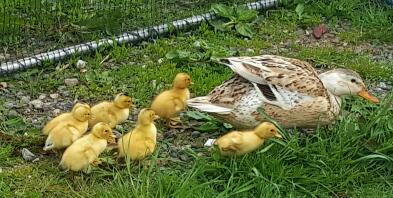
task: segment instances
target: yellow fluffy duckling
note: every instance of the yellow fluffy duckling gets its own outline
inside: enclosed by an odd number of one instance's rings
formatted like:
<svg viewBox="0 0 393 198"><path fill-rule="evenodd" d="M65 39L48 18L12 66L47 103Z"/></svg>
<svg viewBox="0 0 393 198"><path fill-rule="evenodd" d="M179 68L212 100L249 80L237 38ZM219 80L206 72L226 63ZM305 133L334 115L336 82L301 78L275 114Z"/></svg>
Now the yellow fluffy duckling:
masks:
<svg viewBox="0 0 393 198"><path fill-rule="evenodd" d="M87 121L90 117L91 112L90 111L90 106L87 104L78 103L73 106L71 113L69 112L61 114L48 122L44 127L42 131L44 135L49 135L50 132L57 126L61 123L63 124L68 123L76 125L81 126L80 132L81 131L86 131L88 127L88 125Z"/></svg>
<svg viewBox="0 0 393 198"><path fill-rule="evenodd" d="M264 142L264 140L274 137L282 138L281 134L279 133L277 128L271 123L267 122L264 122L259 125L252 131L243 131L245 132L235 131L231 132L223 136L216 140L214 144L217 145L220 151L223 156L239 156L253 151L260 147Z"/></svg>
<svg viewBox="0 0 393 198"><path fill-rule="evenodd" d="M112 128L128 119L129 114L130 112L130 108L133 104L132 102L132 98L121 93L115 97L115 98L113 102L111 102L105 101L95 105L92 108L92 116L90 120L89 121L89 127L93 127L96 123L100 122L104 122L108 124Z"/></svg>
<svg viewBox="0 0 393 198"><path fill-rule="evenodd" d="M158 117L153 110L147 108L141 110L138 116L137 126L132 131L127 133L123 137L118 140L118 144L119 156L122 157L127 156L131 158L131 160L140 160L144 158L154 152L156 144L156 140L157 130L155 125L154 120L158 118Z"/></svg>
<svg viewBox="0 0 393 198"><path fill-rule="evenodd" d="M59 117L57 117L48 123L45 127L44 133L48 132L49 133L44 146L43 150L47 151L54 149L62 149L67 147L80 137L87 131L88 127L88 121L91 115L91 110L89 106L90 105L78 103L73 107L71 114L64 114Z"/></svg>
<svg viewBox="0 0 393 198"><path fill-rule="evenodd" d="M168 126L173 126L180 122L179 116L177 118L177 113L185 109L187 104L186 102L190 97L190 93L188 87L192 84L191 79L189 75L185 73L178 73L173 81L173 85L172 89L163 92L158 95L153 101L151 105L151 109L155 111L158 116L167 120Z"/></svg>
<svg viewBox="0 0 393 198"><path fill-rule="evenodd" d="M74 171L86 170L90 164L96 165L100 163L98 156L104 151L107 146L108 142L113 144L115 141L115 137L112 133L110 126L105 123L101 122L94 125L94 126L89 134L79 139L66 149L63 155L61 160L60 165L63 169Z"/></svg>

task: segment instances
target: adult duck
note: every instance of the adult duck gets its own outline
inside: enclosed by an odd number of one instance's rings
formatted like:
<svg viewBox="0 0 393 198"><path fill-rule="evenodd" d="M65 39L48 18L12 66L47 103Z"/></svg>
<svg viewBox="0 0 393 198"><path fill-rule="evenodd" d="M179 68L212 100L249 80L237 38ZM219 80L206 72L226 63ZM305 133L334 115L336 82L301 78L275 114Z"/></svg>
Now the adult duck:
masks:
<svg viewBox="0 0 393 198"><path fill-rule="evenodd" d="M188 100L188 106L195 108L208 113L224 122L230 123L237 128L246 129L254 128L260 123L266 121L266 118L257 112L257 108L261 107L265 113L280 123L283 127L288 128L296 127L305 128L313 128L317 126L323 126L333 123L340 111L341 103L341 97L347 95L357 95L366 99L374 103L379 103L378 99L369 93L359 74L351 70L345 69L334 69L318 75L316 71L309 63L296 59L273 55L263 55L251 57L233 57L220 59L219 62L230 67L236 73L233 77L216 87L206 96L193 98Z"/></svg>

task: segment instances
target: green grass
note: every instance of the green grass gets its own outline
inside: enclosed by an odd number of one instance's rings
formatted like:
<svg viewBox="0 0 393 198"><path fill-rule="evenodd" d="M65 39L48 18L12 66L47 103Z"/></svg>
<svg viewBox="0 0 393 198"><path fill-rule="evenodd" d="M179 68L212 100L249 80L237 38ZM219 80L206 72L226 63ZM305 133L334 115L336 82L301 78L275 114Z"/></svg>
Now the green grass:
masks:
<svg viewBox="0 0 393 198"><path fill-rule="evenodd" d="M192 14L200 14L209 10L212 4L217 3L230 3L235 2L231 0L220 1L216 0L200 0L196 1L168 0L163 1L153 0L148 1L136 0L100 0L88 1L84 0L62 1L18 0L12 1L4 1L0 6L0 33L2 36L0 39L0 45L5 47L4 52L10 54L12 59L18 58L69 46L70 45L120 34L126 31L130 31L149 26L166 23L183 18L188 17ZM235 1L239 3L249 2L249 0Z"/></svg>
<svg viewBox="0 0 393 198"><path fill-rule="evenodd" d="M372 105L360 99L347 98L343 106L343 111L336 123L328 127L319 128L314 136L304 137L295 132L294 136L283 141L275 140L268 141L260 150L236 159L219 158L216 151L184 149L180 152L191 160L187 161L172 160L167 154L171 141L165 139L159 143L158 149L150 159L152 166L148 167L136 164L128 164L124 167L111 162L92 170L91 174L82 174L79 178L72 180L70 175L59 170L57 158L48 156L35 163L25 162L21 159L19 151L25 147L38 154L45 138L40 135L40 128L25 121L25 117L12 118L7 116L8 109L3 107L4 102L15 99L0 94L0 132L0 168L0 197L208 197L393 197L393 137L392 110L393 92L385 97L380 105ZM185 50L195 53L201 53L194 45L194 41L204 41L217 50L236 51L238 55L256 55L263 51L306 60L316 65L331 68L340 67L351 68L359 72L368 82L381 80L392 81L393 71L393 63L373 61L367 53L356 53L351 47L360 43L392 42L381 35L372 35L373 31L381 29L389 37L387 17L391 16L383 5L368 5L356 0L352 0L341 4L339 0L328 3L310 1L304 10L311 20L301 22L296 16L293 5L263 14L255 25L256 35L251 39L241 38L232 33L216 32L203 23L192 35L180 34L158 39L155 43L145 43L139 46L119 46L100 50L90 56L74 57L60 66L69 65L68 69L56 70L54 63L48 63L41 67L5 77L0 77L0 81L5 81L14 86L9 89L11 93L24 92L36 99L41 93L57 93L57 88L64 85L64 79L75 77L81 81L79 86L66 88L71 94L70 100L77 99L92 102L109 99L121 91L134 96L138 108L147 106L153 96L163 89L169 87L173 77L177 72L184 71L190 73L195 83L190 90L195 96L204 95L231 75L230 70L224 66L207 62L172 62L164 58L166 53L174 49ZM297 37L295 31L306 24L311 26L322 21L324 17L331 17L331 23L349 20L354 27L338 36L349 42L349 46L341 51L333 46L320 46L308 47L296 42ZM75 66L76 61L81 58L88 62L87 73L81 73ZM113 159L113 152L109 151L102 155L106 159ZM355 32L363 28L363 36L354 38ZM280 45L289 41L293 44L284 50ZM362 15L361 7L369 11L367 15ZM109 61L99 64L109 54ZM160 134L166 132L165 128L159 127ZM331 14L325 11L329 7ZM198 156L199 151L205 156Z"/></svg>

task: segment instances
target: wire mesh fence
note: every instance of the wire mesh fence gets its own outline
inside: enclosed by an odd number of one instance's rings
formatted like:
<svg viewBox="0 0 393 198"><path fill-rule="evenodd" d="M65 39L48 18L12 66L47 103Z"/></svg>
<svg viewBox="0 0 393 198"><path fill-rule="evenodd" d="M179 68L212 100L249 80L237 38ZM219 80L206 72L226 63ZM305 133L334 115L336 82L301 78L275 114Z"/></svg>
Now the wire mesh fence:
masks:
<svg viewBox="0 0 393 198"><path fill-rule="evenodd" d="M132 36L139 37L146 33L135 32L138 29L159 24L165 24L174 20L192 16L207 12L214 3L231 4L242 4L255 1L256 0L75 0L71 1L51 0L3 0L0 3L0 61L1 65L26 57L45 52L61 49L55 53L73 53L72 49L68 49L65 47L81 43L87 44L85 51L99 47L100 43L84 43L88 41L98 41L103 38L110 38L115 35L121 35L126 32L135 31L132 35L117 36L118 42L127 39L132 40ZM158 26L152 30L160 31L159 28L169 28L162 26ZM267 0L266 2L276 2L273 0Z"/></svg>

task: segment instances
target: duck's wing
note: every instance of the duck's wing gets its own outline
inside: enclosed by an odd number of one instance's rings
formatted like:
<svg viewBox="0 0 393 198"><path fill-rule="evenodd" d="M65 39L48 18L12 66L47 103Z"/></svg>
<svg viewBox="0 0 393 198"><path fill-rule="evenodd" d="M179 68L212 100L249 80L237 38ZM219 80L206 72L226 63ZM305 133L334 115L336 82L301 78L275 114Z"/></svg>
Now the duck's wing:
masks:
<svg viewBox="0 0 393 198"><path fill-rule="evenodd" d="M286 110L292 109L298 103L303 102L307 100L311 100L316 97L327 97L328 93L315 70L309 63L296 59L283 57L274 55L260 55L262 56L246 57L233 57L220 59L219 62L230 67L233 71L253 84L258 93L264 102L281 107Z"/></svg>
<svg viewBox="0 0 393 198"><path fill-rule="evenodd" d="M236 74L234 76L220 85L216 87L206 96L192 98L187 101L187 105L205 112L215 113L224 115L229 113L234 109L234 104L242 98L246 94L248 90L253 89L253 86L246 79Z"/></svg>

